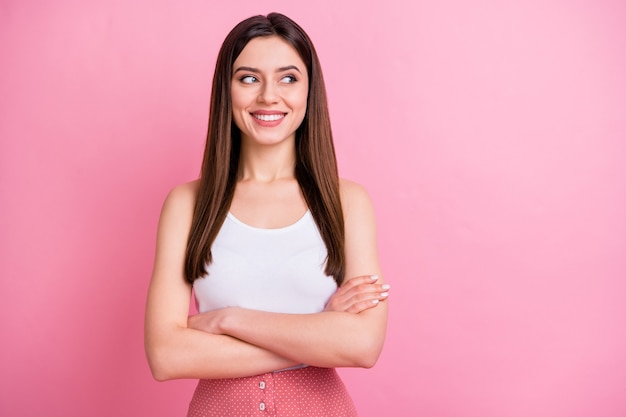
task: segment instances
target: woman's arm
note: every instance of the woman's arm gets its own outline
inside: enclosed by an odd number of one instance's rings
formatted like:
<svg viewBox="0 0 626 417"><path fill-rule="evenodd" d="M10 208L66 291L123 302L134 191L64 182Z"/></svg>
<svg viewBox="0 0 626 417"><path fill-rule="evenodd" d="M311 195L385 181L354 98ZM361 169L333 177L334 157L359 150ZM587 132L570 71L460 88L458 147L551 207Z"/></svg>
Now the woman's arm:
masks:
<svg viewBox="0 0 626 417"><path fill-rule="evenodd" d="M370 367L374 365L382 349L386 330L387 314L387 301L382 301L356 314L345 311L326 311L321 313L304 315L272 313L236 308L228 308L198 315L195 326L209 332L229 335L297 362L322 367ZM378 260L375 221L373 208L367 193L357 184L342 181L342 195L345 215L346 245L346 276L380 275L380 268ZM385 300L387 295L376 295L377 300ZM375 284L382 284L382 277ZM384 293L388 288L379 287Z"/></svg>
<svg viewBox="0 0 626 417"><path fill-rule="evenodd" d="M158 380L181 378L223 378L251 376L292 366L300 363L280 356L268 350L234 338L230 336L212 334L189 328L187 324L191 291L191 285L184 280L184 259L188 235L190 228L195 196L195 183L189 183L175 188L167 198L164 204L159 222L154 269L148 293L145 320L145 347L148 360L153 376Z"/></svg>

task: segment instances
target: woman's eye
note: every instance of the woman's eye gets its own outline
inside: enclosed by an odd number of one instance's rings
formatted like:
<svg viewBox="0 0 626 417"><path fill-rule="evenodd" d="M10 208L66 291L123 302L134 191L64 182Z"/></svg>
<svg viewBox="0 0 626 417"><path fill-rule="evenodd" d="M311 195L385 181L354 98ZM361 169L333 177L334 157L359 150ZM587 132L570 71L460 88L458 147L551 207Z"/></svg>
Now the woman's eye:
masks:
<svg viewBox="0 0 626 417"><path fill-rule="evenodd" d="M286 75L288 76L284 76L281 80L281 82L291 84L289 83L293 83L297 81L295 77L291 75Z"/></svg>
<svg viewBox="0 0 626 417"><path fill-rule="evenodd" d="M249 75L241 78L240 81L245 84L251 84L257 81L257 78L253 76Z"/></svg>

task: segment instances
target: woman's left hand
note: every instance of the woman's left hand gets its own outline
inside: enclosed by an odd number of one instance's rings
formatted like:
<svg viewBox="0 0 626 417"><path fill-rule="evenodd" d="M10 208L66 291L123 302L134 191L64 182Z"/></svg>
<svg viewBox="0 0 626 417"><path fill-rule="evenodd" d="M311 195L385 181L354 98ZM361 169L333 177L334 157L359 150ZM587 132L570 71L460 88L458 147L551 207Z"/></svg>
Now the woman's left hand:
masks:
<svg viewBox="0 0 626 417"><path fill-rule="evenodd" d="M229 307L219 309L193 315L188 317L188 328L199 330L210 333L217 334L223 334L221 323L228 313Z"/></svg>

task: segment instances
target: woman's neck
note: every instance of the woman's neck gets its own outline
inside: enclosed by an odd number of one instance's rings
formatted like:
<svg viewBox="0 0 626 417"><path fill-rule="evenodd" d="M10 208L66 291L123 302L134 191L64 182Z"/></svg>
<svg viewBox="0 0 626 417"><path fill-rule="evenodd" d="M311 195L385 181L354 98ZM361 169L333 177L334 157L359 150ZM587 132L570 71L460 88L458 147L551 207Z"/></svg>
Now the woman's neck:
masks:
<svg viewBox="0 0 626 417"><path fill-rule="evenodd" d="M278 144L269 146L254 144L248 144L242 143L239 166L239 181L250 181L269 182L281 179L293 178L295 175L295 164L296 160L295 141L289 141Z"/></svg>

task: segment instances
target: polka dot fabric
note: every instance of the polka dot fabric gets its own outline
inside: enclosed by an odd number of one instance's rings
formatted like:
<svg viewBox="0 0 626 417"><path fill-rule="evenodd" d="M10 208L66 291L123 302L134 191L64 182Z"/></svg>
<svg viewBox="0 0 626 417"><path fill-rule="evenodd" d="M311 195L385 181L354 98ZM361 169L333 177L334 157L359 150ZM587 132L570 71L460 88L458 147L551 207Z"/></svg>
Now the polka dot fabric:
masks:
<svg viewBox="0 0 626 417"><path fill-rule="evenodd" d="M335 369L329 368L306 367L300 369L269 373L247 378L200 380L191 401L187 417L358 417L353 402Z"/></svg>

